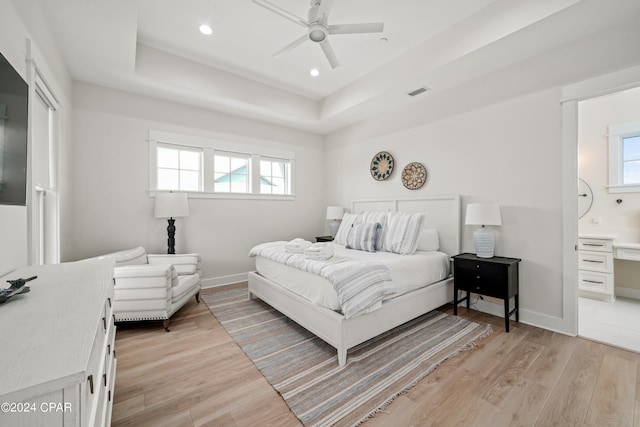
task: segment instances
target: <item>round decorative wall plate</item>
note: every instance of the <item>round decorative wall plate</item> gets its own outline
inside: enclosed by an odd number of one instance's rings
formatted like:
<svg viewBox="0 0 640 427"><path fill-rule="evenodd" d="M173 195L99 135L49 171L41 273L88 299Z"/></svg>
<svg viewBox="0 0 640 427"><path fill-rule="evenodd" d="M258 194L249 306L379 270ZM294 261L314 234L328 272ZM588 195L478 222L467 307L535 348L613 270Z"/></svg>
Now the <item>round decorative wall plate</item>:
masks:
<svg viewBox="0 0 640 427"><path fill-rule="evenodd" d="M416 162L412 162L405 167L402 173L402 179L403 185L407 188L411 190L415 190L421 188L426 181L427 176L427 172L424 166L420 163Z"/></svg>
<svg viewBox="0 0 640 427"><path fill-rule="evenodd" d="M394 167L394 161L393 156L389 153L385 151L381 151L375 155L371 161L370 167L370 171L372 176L375 180L382 181L388 179L393 171Z"/></svg>

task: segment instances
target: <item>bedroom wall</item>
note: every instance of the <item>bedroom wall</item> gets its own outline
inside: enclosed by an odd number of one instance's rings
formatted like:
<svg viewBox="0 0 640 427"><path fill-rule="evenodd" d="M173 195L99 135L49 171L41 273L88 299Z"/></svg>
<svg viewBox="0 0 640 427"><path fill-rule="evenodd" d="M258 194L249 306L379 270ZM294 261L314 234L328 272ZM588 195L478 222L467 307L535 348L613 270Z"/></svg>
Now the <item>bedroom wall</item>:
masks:
<svg viewBox="0 0 640 427"><path fill-rule="evenodd" d="M398 131L393 120L382 118L364 123L334 134L327 139L327 175L328 203L349 207L351 199L385 197L407 197L454 193L462 195L462 219L469 202L498 203L501 207L503 227L496 227L496 255L521 258L520 283L521 321L554 328L557 319L562 317L562 238L561 171L562 111L558 101L562 95L560 89L547 89L423 124L418 123ZM375 182L369 174L369 164L374 154L383 150L389 151L395 158L397 167L388 181ZM404 165L415 161L423 163L428 171L427 183L419 190L408 190L401 183L401 172ZM471 238L474 227L462 225L462 250L475 253ZM477 308L499 314L502 307L482 301ZM421 104L417 102L410 113L419 118L421 110Z"/></svg>
<svg viewBox="0 0 640 427"><path fill-rule="evenodd" d="M325 232L324 169L323 137L220 113L77 82L74 87L74 219L72 260L142 245L151 253L166 253L166 220L153 218L154 199L148 193L148 129L200 136L214 136L221 133L260 139L262 143L295 152L296 196L294 201L207 199L190 199L190 217L177 219L176 252L197 252L201 254L205 286L244 280L247 271L254 270L254 261L247 255L252 245L271 240L284 240L300 237L311 239Z"/></svg>
<svg viewBox="0 0 640 427"><path fill-rule="evenodd" d="M31 44L31 55L40 72L61 102L59 137L59 161L62 166L67 165L70 154L70 129L71 123L70 106L71 78L64 64L64 60L50 33L39 8L32 2L0 0L0 50L22 77L27 81L27 39ZM0 246L0 275L28 263L28 209L23 206L0 206L0 235L2 235L4 244ZM59 177L61 209L61 220L64 225L70 223L71 214L67 197L69 192L70 181L65 173ZM60 232L64 236L68 229L63 227ZM63 246L62 253L67 249Z"/></svg>
<svg viewBox="0 0 640 427"><path fill-rule="evenodd" d="M593 205L587 214L579 220L579 231L585 233L617 235L619 241L640 242L640 193L609 193L607 188L608 182L608 125L640 121L640 87L579 102L579 176L591 187L593 194ZM640 263L632 261L615 260L615 284L619 295L640 297ZM600 218L600 224L594 224L594 218ZM620 204L616 203L617 198L624 201Z"/></svg>

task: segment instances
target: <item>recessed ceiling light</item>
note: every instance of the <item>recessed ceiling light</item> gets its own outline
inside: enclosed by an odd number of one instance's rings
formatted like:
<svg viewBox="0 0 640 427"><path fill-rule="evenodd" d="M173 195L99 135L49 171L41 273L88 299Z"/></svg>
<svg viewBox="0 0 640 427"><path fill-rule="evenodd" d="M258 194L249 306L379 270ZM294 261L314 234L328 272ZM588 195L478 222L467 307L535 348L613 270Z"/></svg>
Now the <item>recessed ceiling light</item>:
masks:
<svg viewBox="0 0 640 427"><path fill-rule="evenodd" d="M318 69L314 68L315 69L311 69L309 74L314 77L320 76L319 75L320 73Z"/></svg>
<svg viewBox="0 0 640 427"><path fill-rule="evenodd" d="M212 28L209 26L205 24L201 24L203 25L200 25L199 29L201 33L207 35L211 35L212 33Z"/></svg>

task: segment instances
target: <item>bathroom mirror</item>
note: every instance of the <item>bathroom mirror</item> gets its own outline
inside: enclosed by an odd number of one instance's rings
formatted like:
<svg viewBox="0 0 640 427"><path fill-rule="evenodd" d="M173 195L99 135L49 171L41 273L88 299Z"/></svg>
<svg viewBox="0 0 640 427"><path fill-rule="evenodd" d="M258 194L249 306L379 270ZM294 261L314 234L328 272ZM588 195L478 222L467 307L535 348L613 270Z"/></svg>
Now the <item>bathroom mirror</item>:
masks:
<svg viewBox="0 0 640 427"><path fill-rule="evenodd" d="M586 214L590 209L593 203L593 193L589 185L583 180L579 178L578 195L578 217L579 219L586 215Z"/></svg>

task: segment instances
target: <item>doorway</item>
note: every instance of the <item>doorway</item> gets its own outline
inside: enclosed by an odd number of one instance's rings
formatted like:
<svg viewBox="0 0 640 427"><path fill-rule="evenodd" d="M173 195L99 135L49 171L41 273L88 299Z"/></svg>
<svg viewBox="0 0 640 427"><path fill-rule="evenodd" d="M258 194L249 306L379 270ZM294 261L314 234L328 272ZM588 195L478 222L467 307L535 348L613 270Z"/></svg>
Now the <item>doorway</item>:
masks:
<svg viewBox="0 0 640 427"><path fill-rule="evenodd" d="M589 339L640 352L640 333L636 325L640 324L640 192L631 191L630 182L635 179L633 170L637 167L640 172L640 138L636 141L626 138L629 142L623 152L616 151L622 143L615 130L637 122L640 136L640 86L588 98L578 102L578 175L580 185L578 191L579 216L578 223L578 285L579 289L578 308L578 335ZM627 184L615 180L624 181L621 174L627 174ZM635 245L637 245L638 260L634 259ZM619 169L619 162L628 165ZM626 246L630 247L628 251L620 250Z"/></svg>

